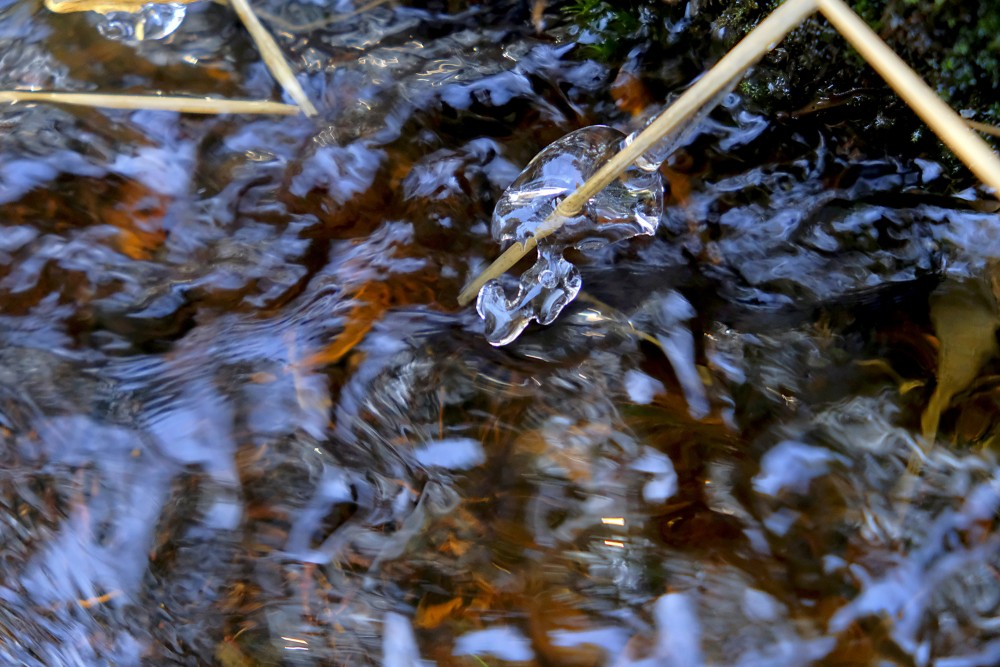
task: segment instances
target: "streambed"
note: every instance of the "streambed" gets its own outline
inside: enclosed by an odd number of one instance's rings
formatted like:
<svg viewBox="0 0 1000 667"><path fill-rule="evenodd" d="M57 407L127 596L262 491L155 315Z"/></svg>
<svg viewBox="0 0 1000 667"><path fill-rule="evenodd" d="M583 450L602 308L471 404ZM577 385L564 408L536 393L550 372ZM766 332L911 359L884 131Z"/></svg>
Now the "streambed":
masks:
<svg viewBox="0 0 1000 667"><path fill-rule="evenodd" d="M1000 433L995 302L1000 239L996 200L940 154L858 130L866 108L773 115L733 93L663 170L670 187L658 234L567 256L581 269L582 295L549 327L532 326L506 348L490 347L474 309L456 306L460 288L499 253L488 226L496 199L534 154L571 130L598 122L632 130L649 103L677 90L715 57L674 25L675 66L632 70L588 57L590 34L553 3L537 29L528 2L385 2L352 15L352 3L335 3L335 21L321 5L276 1L255 3L297 70L320 118L186 115L17 104L0 109L0 661L24 665L616 665L997 664L1000 660L1000 538L996 530L1000 477L992 447ZM161 40L123 41L94 14L53 15L36 2L0 0L0 88L140 91L275 99L281 94L231 11L210 3L189 5L176 31ZM936 446L923 455L922 418L940 381L955 385L941 413ZM981 336L945 338L943 322L970 322ZM939 373L946 346L968 377Z"/></svg>

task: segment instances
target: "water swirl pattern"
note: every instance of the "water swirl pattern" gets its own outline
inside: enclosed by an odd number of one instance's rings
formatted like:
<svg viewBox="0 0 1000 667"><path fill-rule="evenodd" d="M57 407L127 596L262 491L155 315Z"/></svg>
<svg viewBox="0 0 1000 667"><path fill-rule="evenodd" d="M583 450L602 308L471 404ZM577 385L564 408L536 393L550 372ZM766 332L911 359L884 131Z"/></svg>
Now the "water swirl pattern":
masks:
<svg viewBox="0 0 1000 667"><path fill-rule="evenodd" d="M578 269L562 256L568 248L588 250L640 235L654 235L663 209L663 185L659 172L633 166L587 202L580 214L567 220L557 231L539 240L537 262L520 276L513 298L499 279L491 281L481 289L477 302L477 311L484 320L488 342L497 347L515 340L533 319L544 325L550 324L579 293L582 283ZM515 241L522 243L534 235L564 197L571 193L619 150L626 139L625 134L606 126L591 126L574 131L554 142L537 155L501 196L494 212L491 227L493 238L507 245Z"/></svg>
<svg viewBox="0 0 1000 667"><path fill-rule="evenodd" d="M882 94L795 118L764 116L739 94L719 105L671 159L671 191L657 220L655 200L618 216L635 230L638 210L656 235L564 255L579 268L585 290L548 328L534 324L507 349L485 343L481 318L454 298L498 249L488 227L498 200L538 150L593 117L624 124L636 108L613 110L607 87L617 70L587 58L568 32L564 3L546 3L542 35L529 23L531 2L255 1L321 116L209 116L3 103L0 115L0 666L259 665L381 667L602 666L1000 665L1000 355L990 359L940 416L940 439L904 496L897 486L920 439L921 411L939 386L941 299L973 288L1000 255L996 200L896 128L868 127L857 118L884 111ZM152 91L274 100L279 91L230 7L194 2L171 37L134 43L104 38L97 14L40 12L38 2L0 1L0 84L9 89ZM647 49L637 51L636 72L659 100L718 58L719 42L703 38L726 3L709 3L686 19L687 4L642 0L675 23L670 61L648 69ZM562 141L540 183L570 189L611 152L620 134L591 129L585 155ZM504 201L512 239L525 239L562 195ZM566 246L624 238L587 218L544 241ZM989 291L972 311L956 298L946 316L960 325L985 320ZM533 257L502 283L510 300ZM759 68L785 74L788 60Z"/></svg>

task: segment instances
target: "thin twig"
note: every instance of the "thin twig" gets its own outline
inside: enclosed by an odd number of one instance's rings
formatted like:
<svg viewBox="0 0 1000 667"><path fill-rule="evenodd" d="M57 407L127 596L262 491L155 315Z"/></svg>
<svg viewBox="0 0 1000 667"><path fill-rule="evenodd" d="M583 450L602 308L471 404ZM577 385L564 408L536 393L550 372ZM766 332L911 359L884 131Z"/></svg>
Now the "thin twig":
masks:
<svg viewBox="0 0 1000 667"><path fill-rule="evenodd" d="M984 123L971 120L965 120L966 124L972 129L978 132L996 137L1000 137L1000 127Z"/></svg>
<svg viewBox="0 0 1000 667"><path fill-rule="evenodd" d="M463 290L458 297L459 306L465 306L477 296L481 288L489 281L498 277L507 271L537 246L537 237L531 236L523 243L515 242L509 247L468 285ZM555 212L546 219L551 220Z"/></svg>
<svg viewBox="0 0 1000 667"><path fill-rule="evenodd" d="M939 137L966 165L981 181L993 189L996 195L1000 197L1000 160L985 141L971 130L966 122L937 95L899 56L894 53L862 19L840 0L817 0L819 9L829 21Z"/></svg>
<svg viewBox="0 0 1000 667"><path fill-rule="evenodd" d="M151 0L45 0L44 5L48 10L54 13L71 13L88 11L103 14L114 12L138 13ZM189 4L200 0L170 0L174 3Z"/></svg>
<svg viewBox="0 0 1000 667"><path fill-rule="evenodd" d="M317 116L317 111L301 86L279 47L273 38L261 23L246 0L228 0L236 12L253 39L270 72L284 89L300 107L307 116Z"/></svg>
<svg viewBox="0 0 1000 667"><path fill-rule="evenodd" d="M817 0L787 0L732 49L636 137L631 144L617 154L560 203L556 208L539 226L535 234L524 243L515 243L511 246L461 292L458 299L459 305L466 305L474 298L485 283L501 275L535 247L538 240L558 230L567 219L576 216L587 201L614 180L644 153L667 135L686 129L687 120L698 114L721 91L743 76L752 65L773 48L792 30L816 10Z"/></svg>
<svg viewBox="0 0 1000 667"><path fill-rule="evenodd" d="M1000 160L985 141L971 130L1000 136L997 128L961 118L841 0L789 0L777 9L642 132L628 147L617 154L575 191L561 202L525 243L515 243L460 293L458 303L464 306L474 298L485 283L504 273L537 245L537 241L560 228L567 218L575 216L587 201L616 178L643 153L668 134L682 130L686 120L695 117L712 96L745 71L817 8L979 179L1000 196Z"/></svg>
<svg viewBox="0 0 1000 667"><path fill-rule="evenodd" d="M579 188L560 203L556 211L563 219L577 215L586 202L614 180L644 153L666 136L685 126L685 120L695 115L719 92L741 77L762 57L816 9L816 0L787 0L730 51L687 91L674 102L625 148L606 163ZM545 230L541 238L556 230L561 225L557 225L550 230Z"/></svg>
<svg viewBox="0 0 1000 667"><path fill-rule="evenodd" d="M271 101L243 100L173 96L90 93L27 91L16 90L0 91L0 102L45 102L79 106L139 110L143 109L173 111L184 113L207 114L244 113L294 115L302 110L296 106Z"/></svg>

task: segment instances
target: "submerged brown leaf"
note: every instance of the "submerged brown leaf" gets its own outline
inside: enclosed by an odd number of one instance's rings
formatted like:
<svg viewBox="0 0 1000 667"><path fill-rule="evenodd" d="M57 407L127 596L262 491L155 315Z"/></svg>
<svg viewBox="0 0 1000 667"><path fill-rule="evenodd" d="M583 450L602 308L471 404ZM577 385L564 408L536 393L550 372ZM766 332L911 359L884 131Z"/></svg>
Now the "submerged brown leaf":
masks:
<svg viewBox="0 0 1000 667"><path fill-rule="evenodd" d="M149 259L166 239L167 234L162 225L167 203L165 196L151 192L134 181L128 181L121 187L118 204L104 212L106 221L118 228L119 232L118 244L121 251L132 259L138 260Z"/></svg>
<svg viewBox="0 0 1000 667"><path fill-rule="evenodd" d="M623 68L618 74L611 85L610 92L615 102L616 106L634 117L638 117L655 102L653 97L648 88L639 76Z"/></svg>
<svg viewBox="0 0 1000 667"><path fill-rule="evenodd" d="M371 283L362 287L355 296L356 302L346 320L345 329L324 348L309 355L296 365L302 368L311 369L338 362L362 341L375 323L382 316L389 304L389 293L384 283Z"/></svg>
<svg viewBox="0 0 1000 667"><path fill-rule="evenodd" d="M255 663L252 659L248 658L241 650L237 643L229 639L219 642L216 648L215 657L223 667L252 667Z"/></svg>
<svg viewBox="0 0 1000 667"><path fill-rule="evenodd" d="M414 623L414 627L422 629L431 629L437 627L447 618L462 608L463 602L461 598L456 597L443 603L437 604L429 604L425 605L423 600L417 609Z"/></svg>

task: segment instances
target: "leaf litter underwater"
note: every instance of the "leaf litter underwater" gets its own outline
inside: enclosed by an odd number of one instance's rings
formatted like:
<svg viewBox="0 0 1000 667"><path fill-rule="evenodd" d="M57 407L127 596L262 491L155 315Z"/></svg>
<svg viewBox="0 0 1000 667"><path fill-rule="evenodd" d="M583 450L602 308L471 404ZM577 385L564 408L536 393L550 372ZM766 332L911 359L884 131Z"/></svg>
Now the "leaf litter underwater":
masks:
<svg viewBox="0 0 1000 667"><path fill-rule="evenodd" d="M990 198L933 161L863 154L864 140L820 115L771 121L731 94L664 170L671 186L656 235L565 254L579 269L582 293L550 326L531 325L506 348L491 347L475 311L454 305L461 286L497 253L488 222L502 192L541 148L585 124L630 124L608 96L609 68L579 56L560 25L536 35L521 4L410 7L385 4L325 24L315 4L263 3L322 118L217 116L13 104L0 110L0 555L0 659L6 664L607 665L995 664L1000 661L1000 537L996 530L1000 480L992 446L1000 435L995 328L1000 230ZM29 3L1 2L0 75L4 87L135 89L270 98L276 87L224 6L190 4L167 41L108 39L97 14L50 15ZM932 431L940 444L924 452L920 434ZM976 322L975 336L953 323ZM905 474L916 456L920 476Z"/></svg>

